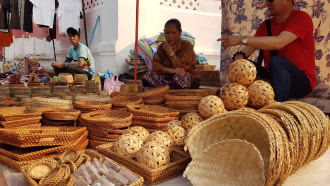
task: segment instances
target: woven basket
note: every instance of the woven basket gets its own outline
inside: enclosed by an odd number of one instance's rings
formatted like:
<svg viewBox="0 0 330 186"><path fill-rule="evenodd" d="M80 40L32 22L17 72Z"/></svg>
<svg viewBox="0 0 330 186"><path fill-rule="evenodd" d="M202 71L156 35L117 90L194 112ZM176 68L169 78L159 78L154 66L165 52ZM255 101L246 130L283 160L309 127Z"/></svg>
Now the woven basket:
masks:
<svg viewBox="0 0 330 186"><path fill-rule="evenodd" d="M113 151L113 143L107 143L97 147L97 151L102 154L112 159L122 165L128 168L134 172L136 172L144 178L145 184L154 185L165 181L178 176L182 174L190 160L190 155L174 147L170 155L170 163L158 168L152 169L138 162L134 159L128 157L122 156L118 154Z"/></svg>
<svg viewBox="0 0 330 186"><path fill-rule="evenodd" d="M51 93L51 88L48 86L34 86L33 88L32 86L31 93L31 94L35 94L46 95L50 95Z"/></svg>
<svg viewBox="0 0 330 186"><path fill-rule="evenodd" d="M32 100L32 108L39 108L37 109L44 107L54 107L66 109L73 109L72 100L67 100L52 98L47 98L33 97Z"/></svg>
<svg viewBox="0 0 330 186"><path fill-rule="evenodd" d="M135 116L139 116L156 117L160 118L171 117L177 117L179 114L180 113L176 110L171 108L158 105L127 105L127 108L130 113L131 113Z"/></svg>
<svg viewBox="0 0 330 186"><path fill-rule="evenodd" d="M159 104L164 102L165 101L165 97L169 92L169 86L167 85L163 86L161 86L154 88L153 88L144 92L139 93L139 97L140 95L143 99L144 103L149 104Z"/></svg>
<svg viewBox="0 0 330 186"><path fill-rule="evenodd" d="M10 94L10 89L7 87L0 87L0 95L4 95L9 96Z"/></svg>
<svg viewBox="0 0 330 186"><path fill-rule="evenodd" d="M119 128L123 128L128 126L131 124L133 115L131 113L119 111L111 110L113 111L96 111L82 114L81 117L84 122L95 125L101 127L108 127L114 129Z"/></svg>
<svg viewBox="0 0 330 186"><path fill-rule="evenodd" d="M142 97L135 95L129 95L125 96L115 96L111 98L112 105L115 107L126 107L126 105L132 104L134 105L138 105L143 103L143 101Z"/></svg>
<svg viewBox="0 0 330 186"><path fill-rule="evenodd" d="M106 111L111 109L112 105L110 102L92 101L75 101L73 105L74 108L81 111L83 113L85 113L95 111Z"/></svg>
<svg viewBox="0 0 330 186"><path fill-rule="evenodd" d="M245 59L241 59L235 61L229 65L228 74L228 79L229 79L231 83L238 83L244 85L250 85L255 80L257 73L257 71L255 65L251 62Z"/></svg>
<svg viewBox="0 0 330 186"><path fill-rule="evenodd" d="M100 134L101 132L103 135L114 134L124 134L129 128L130 127L118 128L114 128L116 129L110 128L108 128L95 125L91 124L88 123L83 120L84 119L79 118L77 121L79 126L83 127L87 127L87 130L91 129L99 131ZM103 136L101 134L99 135Z"/></svg>
<svg viewBox="0 0 330 186"><path fill-rule="evenodd" d="M76 124L75 120L52 120L44 119L45 118L41 119L41 122L42 126L75 126Z"/></svg>
<svg viewBox="0 0 330 186"><path fill-rule="evenodd" d="M23 127L11 129L0 129L0 142L18 147L25 147L46 146L64 145L70 143L71 143L79 138L86 130L86 128L70 127L31 127L25 126L27 127Z"/></svg>
<svg viewBox="0 0 330 186"><path fill-rule="evenodd" d="M265 185L265 179L263 165L263 161L259 151L253 144L242 140L232 139L228 139L210 146L198 157L191 162L187 167L183 175L183 176L188 178L193 185Z"/></svg>
<svg viewBox="0 0 330 186"><path fill-rule="evenodd" d="M10 90L10 94L14 96L17 95L27 95L27 96L31 95L31 88L29 87L10 87L9 90Z"/></svg>
<svg viewBox="0 0 330 186"><path fill-rule="evenodd" d="M248 87L248 92L249 96L248 105L252 107L257 109L265 106L274 102L274 98L275 94L273 89L271 85L268 83L262 80L258 80L254 82L249 86Z"/></svg>
<svg viewBox="0 0 330 186"><path fill-rule="evenodd" d="M222 88L219 96L222 100L226 109L229 110L235 110L246 106L248 102L249 98L248 89L244 86L240 84L236 83L229 83Z"/></svg>
<svg viewBox="0 0 330 186"><path fill-rule="evenodd" d="M72 74L68 73L59 73L58 78L58 82L61 83L73 83L73 78Z"/></svg>
<svg viewBox="0 0 330 186"><path fill-rule="evenodd" d="M77 83L85 83L86 80L88 80L88 78L86 74L75 74L74 77L74 82Z"/></svg>
<svg viewBox="0 0 330 186"><path fill-rule="evenodd" d="M26 107L22 106L24 107L6 107L0 108L0 119L3 121L10 121L24 119L34 117L39 117L41 116L41 112L37 112L30 108L31 107Z"/></svg>

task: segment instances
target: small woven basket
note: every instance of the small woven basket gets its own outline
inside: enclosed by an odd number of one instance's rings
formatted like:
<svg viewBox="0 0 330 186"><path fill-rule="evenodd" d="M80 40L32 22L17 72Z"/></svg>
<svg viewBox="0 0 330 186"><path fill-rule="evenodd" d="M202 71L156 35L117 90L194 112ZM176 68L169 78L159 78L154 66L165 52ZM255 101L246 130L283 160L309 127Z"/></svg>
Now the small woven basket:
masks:
<svg viewBox="0 0 330 186"><path fill-rule="evenodd" d="M15 96L16 95L27 95L27 96L31 95L31 88L29 87L11 87L9 88L11 95Z"/></svg>
<svg viewBox="0 0 330 186"><path fill-rule="evenodd" d="M73 78L72 74L68 73L60 73L58 76L58 82L61 83L73 83Z"/></svg>
<svg viewBox="0 0 330 186"><path fill-rule="evenodd" d="M245 59L241 59L235 61L229 65L228 74L228 79L229 79L231 83L238 83L244 85L249 85L255 80L257 73L256 67L255 67L253 63Z"/></svg>
<svg viewBox="0 0 330 186"><path fill-rule="evenodd" d="M74 77L74 82L77 83L83 83L84 84L87 79L88 81L88 78L86 74L75 74Z"/></svg>
<svg viewBox="0 0 330 186"><path fill-rule="evenodd" d="M161 86L154 88L151 89L144 92L139 93L139 94L143 99L144 103L149 104L160 104L164 102L165 101L165 97L169 92L169 86L167 85L165 86Z"/></svg>
<svg viewBox="0 0 330 186"><path fill-rule="evenodd" d="M273 89L271 85L268 83L262 80L258 80L254 82L249 86L247 87L249 96L248 105L252 107L257 109L265 106L274 102L274 98L275 94Z"/></svg>
<svg viewBox="0 0 330 186"><path fill-rule="evenodd" d="M244 86L238 83L229 83L222 88L219 96L222 100L226 109L229 110L234 110L245 107L247 105L249 98L248 89Z"/></svg>

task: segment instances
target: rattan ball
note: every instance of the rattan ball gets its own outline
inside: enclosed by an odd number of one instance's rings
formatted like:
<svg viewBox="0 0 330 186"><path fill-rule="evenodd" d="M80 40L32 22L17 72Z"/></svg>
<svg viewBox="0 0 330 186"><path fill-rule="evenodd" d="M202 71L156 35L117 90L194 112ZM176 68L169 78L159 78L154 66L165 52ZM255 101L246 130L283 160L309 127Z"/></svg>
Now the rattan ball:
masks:
<svg viewBox="0 0 330 186"><path fill-rule="evenodd" d="M136 156L138 162L143 164L150 168L157 168L161 167L170 163L170 153L168 149L165 145L154 141L152 141L145 143L138 152Z"/></svg>
<svg viewBox="0 0 330 186"><path fill-rule="evenodd" d="M226 109L229 110L235 110L246 106L248 102L249 96L248 91L246 87L238 83L229 83L222 88L219 96L222 100Z"/></svg>
<svg viewBox="0 0 330 186"><path fill-rule="evenodd" d="M128 135L122 134L114 144L113 149L114 147L114 152L124 156L131 156L137 153L142 146L143 145L143 141L137 137L136 136L127 134Z"/></svg>
<svg viewBox="0 0 330 186"><path fill-rule="evenodd" d="M179 120L173 120L171 121L167 124L166 129L171 126L175 126L173 125L177 126L181 126L182 124L183 123Z"/></svg>
<svg viewBox="0 0 330 186"><path fill-rule="evenodd" d="M149 132L148 130L141 126L134 126L130 128L125 132L125 134L132 135L136 136L138 138L144 142L145 142L150 133Z"/></svg>
<svg viewBox="0 0 330 186"><path fill-rule="evenodd" d="M274 98L275 94L273 89L271 85L269 83L262 80L258 80L254 82L247 88L248 90L249 97L248 106L252 107L256 109L263 107L274 102Z"/></svg>
<svg viewBox="0 0 330 186"><path fill-rule="evenodd" d="M182 127L188 131L192 128L199 123L205 119L199 114L197 113L189 113L185 114L181 119L182 125Z"/></svg>
<svg viewBox="0 0 330 186"><path fill-rule="evenodd" d="M241 59L235 61L229 65L228 74L228 79L229 79L231 83L238 83L244 85L249 85L255 80L257 73L256 67L255 67L253 63L245 59Z"/></svg>
<svg viewBox="0 0 330 186"><path fill-rule="evenodd" d="M182 127L177 125L173 125L169 127L165 130L172 139L173 145L175 146L179 146L184 145L185 138L186 134L186 130Z"/></svg>
<svg viewBox="0 0 330 186"><path fill-rule="evenodd" d="M214 115L226 112L223 102L219 97L212 95L208 95L210 96L206 96L201 99L199 104L198 106L198 110L201 116L205 119L207 119Z"/></svg>
<svg viewBox="0 0 330 186"><path fill-rule="evenodd" d="M158 142L166 146L171 151L173 144L172 139L166 132L162 131L154 131L156 132L152 132L148 137L146 141L146 143L152 141Z"/></svg>

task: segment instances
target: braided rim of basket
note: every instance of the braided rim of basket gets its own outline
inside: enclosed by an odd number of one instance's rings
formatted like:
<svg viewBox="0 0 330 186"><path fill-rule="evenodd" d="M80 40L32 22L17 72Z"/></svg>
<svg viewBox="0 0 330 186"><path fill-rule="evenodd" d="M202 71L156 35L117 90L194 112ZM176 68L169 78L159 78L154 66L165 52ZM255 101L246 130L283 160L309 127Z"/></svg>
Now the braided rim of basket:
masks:
<svg viewBox="0 0 330 186"><path fill-rule="evenodd" d="M94 124L94 125L106 127L103 125L107 125L107 127L118 128L123 128L129 126L132 120L133 114L128 112L124 112L119 110L114 110L110 111L96 111L82 114L81 117L86 123Z"/></svg>
<svg viewBox="0 0 330 186"><path fill-rule="evenodd" d="M57 167L53 169L48 175L48 176L42 178L39 182L40 185L55 185L60 182L63 178L65 173L64 169L61 167Z"/></svg>
<svg viewBox="0 0 330 186"><path fill-rule="evenodd" d="M92 158L92 159L96 158L100 163L103 163L104 159L105 160L103 156L104 155L102 155L96 151L94 150L86 149L84 152L84 154L86 154Z"/></svg>
<svg viewBox="0 0 330 186"><path fill-rule="evenodd" d="M134 116L143 115L143 116L156 117L162 117L173 116L175 117L179 115L179 112L176 110L172 108L162 106L158 105L128 105L126 106L128 110L128 111L134 114Z"/></svg>
<svg viewBox="0 0 330 186"><path fill-rule="evenodd" d="M43 118L41 120L42 125L45 126L73 126L75 125L75 121L73 120L50 120Z"/></svg>
<svg viewBox="0 0 330 186"><path fill-rule="evenodd" d="M69 150L68 150L62 153L62 155L60 156L63 161L68 161L66 160L71 161L75 161L77 159L78 153L75 149L71 149Z"/></svg>
<svg viewBox="0 0 330 186"><path fill-rule="evenodd" d="M112 105L116 107L124 107L129 104L139 104L143 103L143 100L141 96L135 95L123 95L119 96L115 96L111 98Z"/></svg>

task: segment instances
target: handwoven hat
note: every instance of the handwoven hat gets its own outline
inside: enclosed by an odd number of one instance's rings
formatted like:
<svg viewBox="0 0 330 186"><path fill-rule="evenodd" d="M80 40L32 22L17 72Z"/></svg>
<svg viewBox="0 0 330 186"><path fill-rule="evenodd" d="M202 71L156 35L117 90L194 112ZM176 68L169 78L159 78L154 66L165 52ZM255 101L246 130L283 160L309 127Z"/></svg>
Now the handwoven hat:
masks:
<svg viewBox="0 0 330 186"><path fill-rule="evenodd" d="M254 185L258 186L265 185L265 180L263 162L262 156L256 147L251 143L244 140L232 139L227 139L214 144L205 149L200 155L192 160L187 167L183 175L183 176L188 178L193 185L201 185L205 186L224 185L241 186Z"/></svg>

